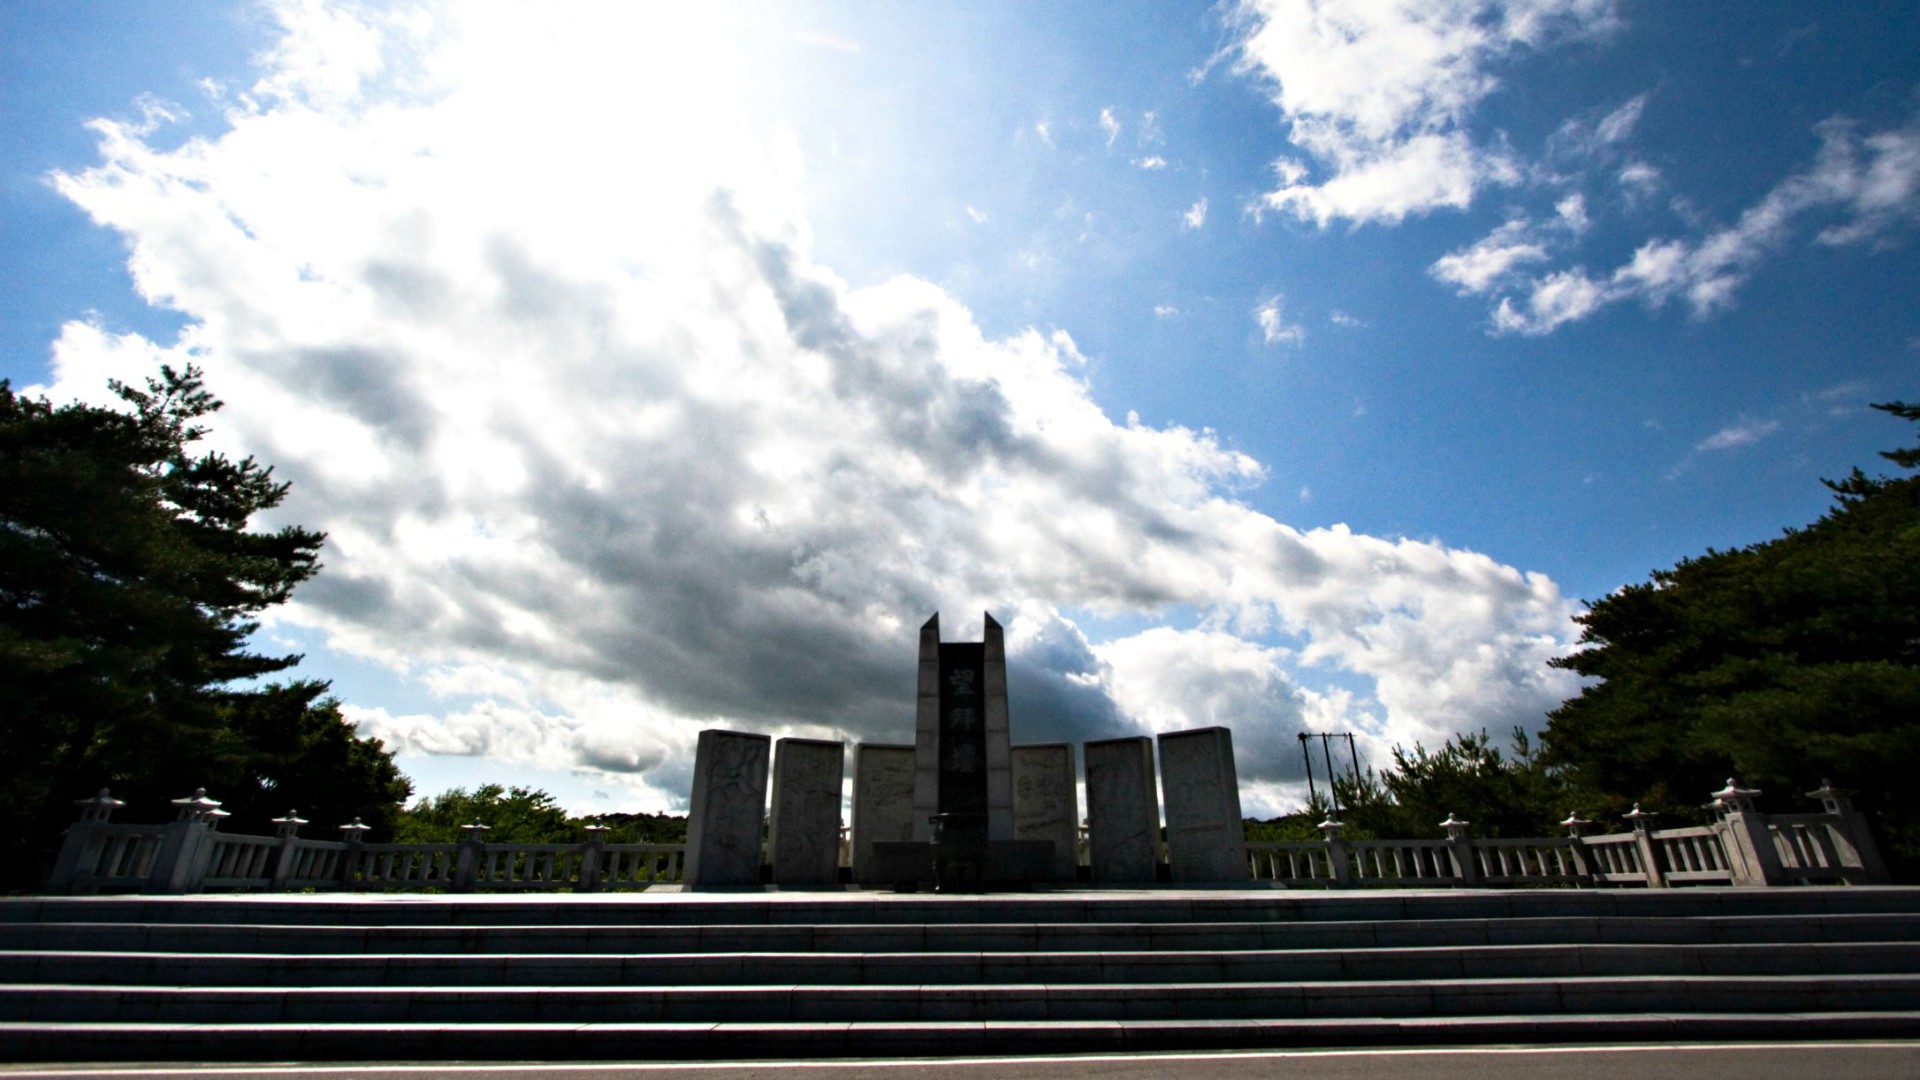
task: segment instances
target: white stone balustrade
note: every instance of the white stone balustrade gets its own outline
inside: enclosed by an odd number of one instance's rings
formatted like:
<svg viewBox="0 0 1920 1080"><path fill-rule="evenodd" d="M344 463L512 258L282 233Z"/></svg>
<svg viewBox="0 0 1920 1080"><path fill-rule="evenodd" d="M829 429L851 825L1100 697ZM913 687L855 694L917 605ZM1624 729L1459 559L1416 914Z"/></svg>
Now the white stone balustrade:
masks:
<svg viewBox="0 0 1920 1080"><path fill-rule="evenodd" d="M1766 815L1753 808L1759 793L1730 781L1715 797L1716 821L1710 826L1656 830L1639 806L1624 816L1631 831L1585 836L1589 822L1570 813L1564 837L1491 839L1467 837L1468 823L1448 815L1443 839L1350 841L1338 820L1321 823L1321 841L1247 841L1246 860L1252 880L1298 887L1567 886L1611 885L1662 888L1683 884L1784 885L1802 883L1880 884L1888 880L1884 863L1848 792L1826 785L1808 794L1824 803L1820 813ZM213 889L434 890L577 890L686 884L686 844L609 844L595 825L580 844L488 843L482 822L467 826L462 843L369 843L363 839L369 827L357 821L342 827L339 842L300 837L304 820L290 810L270 837L218 833L224 810L202 790L175 801L176 821L159 825L113 823L111 816L125 805L103 790L79 806L46 888L52 893L191 892ZM1773 869L1742 847L1742 838L1763 837Z"/></svg>

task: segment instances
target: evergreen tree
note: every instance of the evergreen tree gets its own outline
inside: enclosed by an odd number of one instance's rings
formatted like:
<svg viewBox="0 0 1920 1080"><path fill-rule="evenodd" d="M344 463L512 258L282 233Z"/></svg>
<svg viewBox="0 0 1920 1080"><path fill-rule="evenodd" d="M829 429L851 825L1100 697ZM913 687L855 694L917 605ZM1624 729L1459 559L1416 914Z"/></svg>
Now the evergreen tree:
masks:
<svg viewBox="0 0 1920 1080"><path fill-rule="evenodd" d="M299 656L265 656L247 648L258 612L285 601L316 569L322 534L293 526L257 532L249 521L280 503L288 489L251 458L238 461L193 447L205 432L199 421L219 408L192 366L180 373L167 366L142 389L111 383L127 411L21 397L0 379L0 719L11 751L0 765L0 857L11 886L36 885L73 814L72 802L105 786L143 807L201 786L252 816L297 807L311 816L337 806L374 814L406 797L407 784L377 741L357 739L318 683L262 687L257 680L297 664Z"/></svg>
<svg viewBox="0 0 1920 1080"><path fill-rule="evenodd" d="M1822 519L1774 540L1731 551L1710 551L1589 605L1579 650L1552 663L1598 681L1551 713L1543 739L1544 756L1597 811L1617 812L1636 801L1677 821L1699 820L1710 786L1730 775L1766 791L1773 808L1805 810L1803 795L1826 779L1855 789L1896 856L1920 857L1920 789L1911 776L1920 754L1920 477L1870 478L1857 469L1847 479L1829 483L1837 503ZM1920 448L1891 451L1882 456L1908 469L1920 464ZM1874 407L1908 420L1920 420L1920 407L1899 403Z"/></svg>

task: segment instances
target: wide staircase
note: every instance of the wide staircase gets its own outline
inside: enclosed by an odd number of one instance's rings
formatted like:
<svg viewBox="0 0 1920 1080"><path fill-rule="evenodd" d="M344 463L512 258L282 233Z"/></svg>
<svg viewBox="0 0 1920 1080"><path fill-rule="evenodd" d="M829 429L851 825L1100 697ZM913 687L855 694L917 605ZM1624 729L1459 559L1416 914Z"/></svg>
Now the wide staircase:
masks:
<svg viewBox="0 0 1920 1080"><path fill-rule="evenodd" d="M1249 890L1030 893L976 896L798 893L481 896L360 895L18 898L0 901L0 1061L737 1059L1048 1053L1404 1044L1920 1037L1920 888L1797 888L1325 893Z"/></svg>

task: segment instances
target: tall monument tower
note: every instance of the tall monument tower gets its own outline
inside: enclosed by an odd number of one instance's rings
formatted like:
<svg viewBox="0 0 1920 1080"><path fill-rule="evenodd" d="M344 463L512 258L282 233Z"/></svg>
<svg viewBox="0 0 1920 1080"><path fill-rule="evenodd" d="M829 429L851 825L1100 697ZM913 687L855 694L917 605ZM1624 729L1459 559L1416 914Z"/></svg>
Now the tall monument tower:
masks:
<svg viewBox="0 0 1920 1080"><path fill-rule="evenodd" d="M930 819L937 815L983 816L988 841L1006 841L1014 838L1013 789L1003 629L989 613L984 616L984 641L969 643L941 643L937 612L920 630L912 838L923 843L933 838Z"/></svg>

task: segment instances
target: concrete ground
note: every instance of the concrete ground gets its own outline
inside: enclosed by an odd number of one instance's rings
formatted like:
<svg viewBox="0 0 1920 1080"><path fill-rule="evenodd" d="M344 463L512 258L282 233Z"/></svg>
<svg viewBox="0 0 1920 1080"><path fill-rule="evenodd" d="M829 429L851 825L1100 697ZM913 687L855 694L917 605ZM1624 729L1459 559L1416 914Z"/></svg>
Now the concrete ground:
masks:
<svg viewBox="0 0 1920 1080"><path fill-rule="evenodd" d="M724 1077L746 1080L979 1080L1008 1077L1061 1080L1098 1077L1125 1080L1245 1080L1263 1078L1311 1080L1697 1080L1704 1076L1762 1080L1911 1080L1920 1076L1920 1041L1537 1047L1496 1047L889 1061L646 1063L351 1064L143 1065L135 1064L0 1066L3 1080L98 1080L108 1077L142 1080L207 1077L235 1080L416 1080L426 1077L466 1080L677 1080Z"/></svg>

